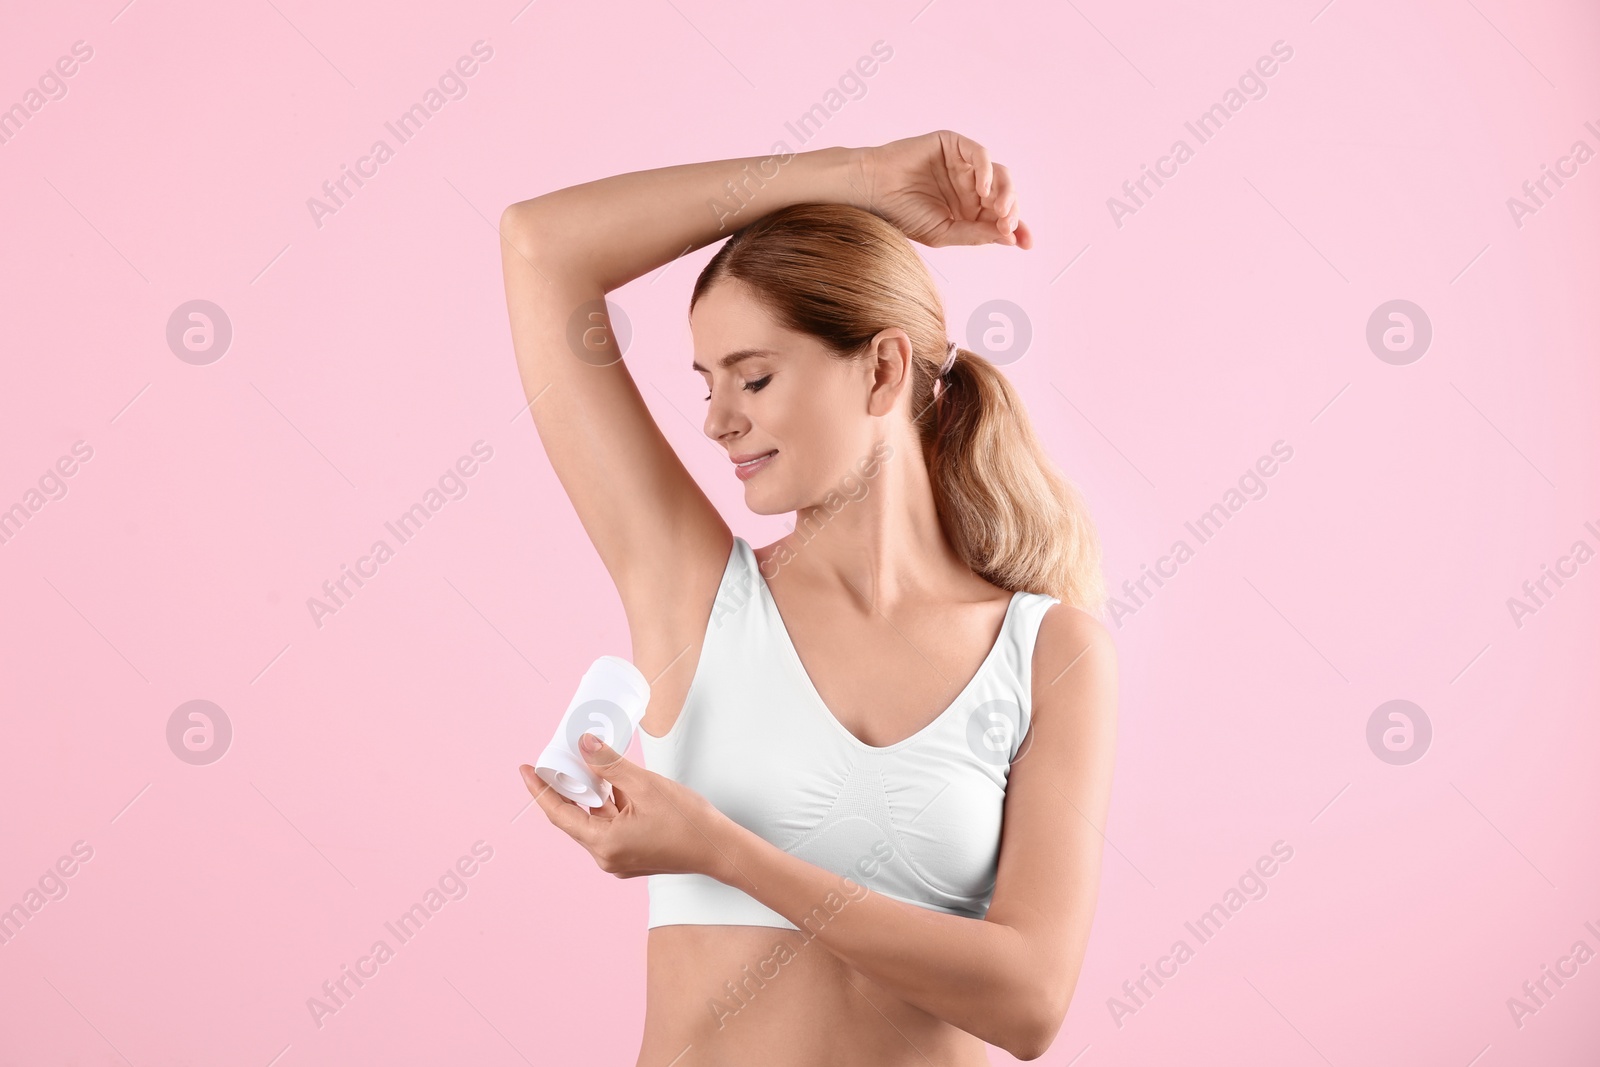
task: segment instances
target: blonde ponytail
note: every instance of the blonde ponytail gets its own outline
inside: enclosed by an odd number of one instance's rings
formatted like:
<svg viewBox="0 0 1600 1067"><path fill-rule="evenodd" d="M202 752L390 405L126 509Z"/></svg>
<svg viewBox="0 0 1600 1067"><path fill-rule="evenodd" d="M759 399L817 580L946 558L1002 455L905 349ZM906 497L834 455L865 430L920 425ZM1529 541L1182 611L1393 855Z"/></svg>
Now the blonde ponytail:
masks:
<svg viewBox="0 0 1600 1067"><path fill-rule="evenodd" d="M1105 592L1097 533L1080 496L1039 444L1018 394L1003 373L985 358L960 347L937 398L929 465L937 509L951 545L975 571L1000 588L1045 592L1098 617L1104 608Z"/></svg>

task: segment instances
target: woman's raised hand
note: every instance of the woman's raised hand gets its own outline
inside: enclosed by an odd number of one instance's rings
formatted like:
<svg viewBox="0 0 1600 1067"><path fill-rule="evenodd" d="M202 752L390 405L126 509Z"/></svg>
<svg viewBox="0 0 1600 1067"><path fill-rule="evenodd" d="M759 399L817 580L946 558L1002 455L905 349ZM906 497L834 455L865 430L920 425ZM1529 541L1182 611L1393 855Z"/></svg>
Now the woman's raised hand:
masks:
<svg viewBox="0 0 1600 1067"><path fill-rule="evenodd" d="M911 239L933 247L998 243L1031 249L1031 232L1019 218L1016 191L1006 166L992 162L985 147L953 131L941 130L860 150L861 174L868 208L893 223Z"/></svg>
<svg viewBox="0 0 1600 1067"><path fill-rule="evenodd" d="M613 799L592 811L563 797L538 777L531 765L520 768L526 786L552 823L589 851L601 870L621 878L666 873L714 874L723 860L711 838L716 821L727 818L700 794L682 784L633 763L587 732L580 739L580 751L593 771L612 785ZM598 744L593 752L584 747L591 741Z"/></svg>

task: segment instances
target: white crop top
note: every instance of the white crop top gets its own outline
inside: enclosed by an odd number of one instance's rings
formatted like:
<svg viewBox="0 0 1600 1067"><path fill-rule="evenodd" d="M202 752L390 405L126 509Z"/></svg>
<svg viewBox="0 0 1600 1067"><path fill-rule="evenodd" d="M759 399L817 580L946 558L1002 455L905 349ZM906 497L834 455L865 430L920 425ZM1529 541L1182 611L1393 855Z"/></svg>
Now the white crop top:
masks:
<svg viewBox="0 0 1600 1067"><path fill-rule="evenodd" d="M1030 722L1032 653L1041 618L1057 597L1020 591L1012 595L998 639L964 690L933 722L899 743L879 748L858 740L827 709L800 660L749 544L736 536L707 625L703 647L686 699L673 728L659 738L638 730L647 768L695 789L731 819L789 853L892 898L942 912L982 919L993 896L1008 771ZM663 874L648 876L649 927L684 924L797 927L743 891L702 874Z"/></svg>

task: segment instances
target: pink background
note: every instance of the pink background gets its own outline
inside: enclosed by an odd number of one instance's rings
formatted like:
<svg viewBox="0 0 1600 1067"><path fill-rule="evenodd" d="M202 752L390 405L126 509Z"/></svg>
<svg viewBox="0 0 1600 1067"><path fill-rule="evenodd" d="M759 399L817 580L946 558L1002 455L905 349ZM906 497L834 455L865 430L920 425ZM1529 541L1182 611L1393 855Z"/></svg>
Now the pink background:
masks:
<svg viewBox="0 0 1600 1067"><path fill-rule="evenodd" d="M0 42L0 107L10 107L81 39L94 54L0 149L5 387L0 394L0 509L21 503L78 440L94 452L0 549L4 734L0 752L0 908L19 902L78 840L94 852L0 952L0 1064L632 1063L642 1023L646 884L612 879L532 808L515 766L536 756L587 663L630 648L619 601L540 450L512 361L493 223L507 202L625 170L764 153L880 39L894 52L808 146L873 144L945 127L976 137L1015 172L1036 249L928 249L959 338L973 309L999 298L1023 308L1034 338L1007 366L1051 452L1086 494L1116 590L1186 538L1196 555L1115 629L1123 671L1118 761L1099 911L1075 1003L1046 1063L1581 1064L1600 1056L1600 960L1591 960L1519 1028L1506 1002L1580 940L1600 952L1596 702L1600 563L1591 559L1519 628L1506 602L1579 541L1598 547L1595 306L1600 160L1591 160L1519 228L1505 202L1600 125L1600 13L1574 2L1173 4L1148 12L1102 1L996 9L962 0L751 9L696 0L616 5L468 1L444 12L284 0L236 5L115 0L8 14ZM785 533L783 518L749 516L738 483L700 432L702 383L688 368L687 289L714 246L611 295L634 328L628 361L665 432L737 532L759 546ZM359 957L478 840L494 851L450 902L319 1029L306 1001ZM1254 899L1119 1026L1108 1006L1256 861L1280 839L1295 851ZM319 628L306 606L480 440L494 451L425 527ZM1381 362L1365 342L1367 318L1390 299L1413 300L1432 321L1432 346L1409 366ZM223 759L200 767L177 759L165 732L175 708L200 698L223 708L234 733ZM168 316L194 298L223 307L234 333L223 359L193 366L166 345ZM1402 767L1379 760L1365 738L1375 707L1414 700L1434 728L1425 757ZM1294 54L1208 144L1183 129L1281 39ZM494 54L408 144L384 130L480 39ZM1281 439L1294 453L1208 544L1185 530ZM1181 136L1196 154L1119 229L1105 203ZM395 155L319 228L305 202L383 136Z"/></svg>

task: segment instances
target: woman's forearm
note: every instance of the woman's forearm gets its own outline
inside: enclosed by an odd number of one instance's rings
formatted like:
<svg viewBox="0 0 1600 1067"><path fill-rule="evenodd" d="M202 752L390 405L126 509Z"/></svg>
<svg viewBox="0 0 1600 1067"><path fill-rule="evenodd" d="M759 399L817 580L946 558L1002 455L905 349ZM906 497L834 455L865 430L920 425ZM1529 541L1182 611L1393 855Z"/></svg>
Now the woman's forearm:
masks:
<svg viewBox="0 0 1600 1067"><path fill-rule="evenodd" d="M861 187L862 150L838 147L796 153L701 162L621 174L565 188L510 205L502 216L501 231L528 259L553 264L569 281L591 280L607 293L689 251L728 236L766 214L799 202L840 202L866 206Z"/></svg>
<svg viewBox="0 0 1600 1067"><path fill-rule="evenodd" d="M837 957L913 1005L1015 1055L1030 1059L1054 1037L1051 1003L1020 932L999 924L933 911L874 892L785 852L732 820L719 821L713 837L720 857L717 869L706 873L748 894L816 938Z"/></svg>

